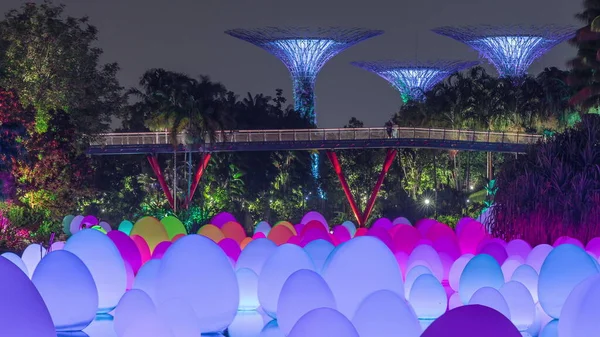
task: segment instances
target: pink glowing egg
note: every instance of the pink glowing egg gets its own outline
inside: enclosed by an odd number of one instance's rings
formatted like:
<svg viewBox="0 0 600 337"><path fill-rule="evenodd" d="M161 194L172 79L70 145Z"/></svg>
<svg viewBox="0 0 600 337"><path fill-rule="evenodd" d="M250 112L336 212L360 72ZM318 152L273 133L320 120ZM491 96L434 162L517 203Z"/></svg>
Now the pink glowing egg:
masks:
<svg viewBox="0 0 600 337"><path fill-rule="evenodd" d="M437 222L431 225L424 234L424 238L431 240L433 242L441 238L447 238L452 240L458 240L454 232L451 228L444 224Z"/></svg>
<svg viewBox="0 0 600 337"><path fill-rule="evenodd" d="M392 221L386 218L380 218L376 220L375 221L371 226L371 229L376 228L381 228L387 231L389 231L393 226Z"/></svg>
<svg viewBox="0 0 600 337"><path fill-rule="evenodd" d="M509 257L512 256L519 256L523 258L524 259L526 259L529 253L531 252L532 248L530 244L523 240L519 239L515 239L507 243L506 247L506 251Z"/></svg>
<svg viewBox="0 0 600 337"><path fill-rule="evenodd" d="M159 243L154 250L151 258L154 259L162 259L165 253L172 244L172 242L170 241L164 241L160 243Z"/></svg>
<svg viewBox="0 0 600 337"><path fill-rule="evenodd" d="M240 247L236 241L230 238L226 238L226 239L221 240L218 245L225 253L228 257L237 262L238 258L241 253L241 251Z"/></svg>
<svg viewBox="0 0 600 337"><path fill-rule="evenodd" d="M368 230L366 228L362 227L360 228L358 228L355 233L354 237L366 236L365 235L367 234Z"/></svg>
<svg viewBox="0 0 600 337"><path fill-rule="evenodd" d="M457 223L455 227L455 232L457 236L460 234L465 224L475 221L475 220L469 217L463 217L465 218L461 218Z"/></svg>
<svg viewBox="0 0 600 337"><path fill-rule="evenodd" d="M408 254L402 251L398 251L394 253L394 255L399 266L401 270L403 277L405 277L407 272L407 263L409 258Z"/></svg>
<svg viewBox="0 0 600 337"><path fill-rule="evenodd" d="M521 337L522 335L509 319L494 309L479 305L466 305L451 310L442 315L429 326L420 337L453 337L457 336L466 337L481 337L483 332L486 337Z"/></svg>
<svg viewBox="0 0 600 337"><path fill-rule="evenodd" d="M496 243L500 245L505 248L506 248L507 244L506 241L503 240L498 238L493 238L488 236L480 242L477 248L477 252L480 252L483 248L485 246L488 244L492 243Z"/></svg>
<svg viewBox="0 0 600 337"><path fill-rule="evenodd" d="M226 223L221 227L221 230L226 238L230 238L236 241L239 245L244 238L246 238L246 233L244 229L240 224L236 222L231 221Z"/></svg>
<svg viewBox="0 0 600 337"><path fill-rule="evenodd" d="M324 232L322 228L310 228L309 229L308 224L303 231L301 237L300 246L304 247L305 246L309 243L316 240L324 240L329 242L333 244L333 243L328 232Z"/></svg>
<svg viewBox="0 0 600 337"><path fill-rule="evenodd" d="M428 231L430 227L439 222L433 219L422 219L416 222L415 226L424 237L427 231Z"/></svg>
<svg viewBox="0 0 600 337"><path fill-rule="evenodd" d="M394 227L395 233L392 238L394 242L396 249L404 252L410 254L417 245L421 239L421 235L417 229L411 226L401 224Z"/></svg>
<svg viewBox="0 0 600 337"><path fill-rule="evenodd" d="M321 223L325 226L326 230L328 227L326 219L319 213L315 211L312 211L305 214L300 222L300 223L304 224L308 224L311 221L317 221Z"/></svg>
<svg viewBox="0 0 600 337"><path fill-rule="evenodd" d="M508 257L508 255L506 252L505 248L499 243L494 241L490 241L481 247L481 250L477 253L480 254L487 254L491 256L501 265L505 262Z"/></svg>
<svg viewBox="0 0 600 337"><path fill-rule="evenodd" d="M569 237L567 236L561 236L554 242L553 246L556 247L563 244L570 244L575 245L583 249L584 249L584 245L578 239Z"/></svg>
<svg viewBox="0 0 600 337"><path fill-rule="evenodd" d="M433 247L439 254L443 253L450 257L451 259L456 260L461 254L460 247L456 238L448 237L441 237L433 242Z"/></svg>
<svg viewBox="0 0 600 337"><path fill-rule="evenodd" d="M264 238L266 238L265 234L261 232L256 232L258 233L255 233L252 237L254 240Z"/></svg>
<svg viewBox="0 0 600 337"><path fill-rule="evenodd" d="M488 235L485 230L482 224L476 221L472 221L464 224L460 233L458 236L460 246L462 254L466 254L468 253L473 254L477 254L477 248L480 242L485 239Z"/></svg>
<svg viewBox="0 0 600 337"><path fill-rule="evenodd" d="M272 228L273 229L269 232L268 239L269 239L278 245L281 245L287 243L290 238L294 236L292 232L288 227L284 226L276 226Z"/></svg>
<svg viewBox="0 0 600 337"><path fill-rule="evenodd" d="M120 231L112 231L107 233L107 235L113 242L119 251L123 260L127 262L130 266L134 274L136 275L142 264L142 257L139 249L136 243L126 234Z"/></svg>
<svg viewBox="0 0 600 337"><path fill-rule="evenodd" d="M333 227L333 233L332 235L341 243L345 242L351 239L351 235L347 228L341 225L340 225Z"/></svg>
<svg viewBox="0 0 600 337"><path fill-rule="evenodd" d="M231 221L235 222L237 221L235 217L231 214L227 212L222 212L217 214L211 219L210 224L211 224L219 228L220 228L226 223Z"/></svg>
<svg viewBox="0 0 600 337"><path fill-rule="evenodd" d="M396 249L395 245L387 230L383 227L371 227L371 229L367 231L367 236L370 236L375 237L381 241L389 248L391 252L394 252Z"/></svg>
<svg viewBox="0 0 600 337"><path fill-rule="evenodd" d="M133 236L130 236L136 245L140 253L141 261L142 266L143 264L151 259L151 254L150 249L148 245L144 239L140 236L136 235L131 235Z"/></svg>

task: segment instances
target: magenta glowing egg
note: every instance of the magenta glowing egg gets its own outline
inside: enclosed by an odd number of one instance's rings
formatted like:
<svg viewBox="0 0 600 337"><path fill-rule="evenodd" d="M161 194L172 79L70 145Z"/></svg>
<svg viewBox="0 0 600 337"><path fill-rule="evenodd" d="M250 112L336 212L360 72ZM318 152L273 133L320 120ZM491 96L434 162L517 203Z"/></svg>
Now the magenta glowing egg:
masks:
<svg viewBox="0 0 600 337"><path fill-rule="evenodd" d="M576 285L583 281L587 278L598 274L597 263L581 248L575 245L569 244L562 244L553 249L548 255L543 263L539 274L538 287L539 302L546 313L551 317L558 319L560 315L563 306L569 294L574 289Z"/></svg>
<svg viewBox="0 0 600 337"><path fill-rule="evenodd" d="M142 262L142 265L151 259L151 254L150 249L146 241L141 236L137 235L132 235L131 238L134 242L139 250Z"/></svg>
<svg viewBox="0 0 600 337"><path fill-rule="evenodd" d="M302 233L303 229L305 225L306 224L296 224L293 226L296 231L296 233Z"/></svg>
<svg viewBox="0 0 600 337"><path fill-rule="evenodd" d="M241 253L241 250L239 244L233 239L229 238L225 238L218 243L219 246L228 257L234 261L237 261Z"/></svg>
<svg viewBox="0 0 600 337"><path fill-rule="evenodd" d="M532 249L531 245L525 241L520 239L516 239L509 242L508 242L506 247L506 251L509 257L514 256L519 256L523 258L523 259L527 259L527 257L531 251Z"/></svg>
<svg viewBox="0 0 600 337"><path fill-rule="evenodd" d="M455 232L457 236L461 233L463 228L465 224L475 221L475 220L469 217L462 217L457 223L455 227Z"/></svg>
<svg viewBox="0 0 600 337"><path fill-rule="evenodd" d="M397 250L406 252L407 254L411 254L411 253L421 239L421 235L417 229L409 225L400 224L394 227L394 235L392 238L394 242L395 246Z"/></svg>
<svg viewBox="0 0 600 337"><path fill-rule="evenodd" d="M156 299L156 287L160 268L161 260L155 259L156 260L151 260L146 263L141 267L136 276L133 285L131 289L136 289L141 290L147 294L153 301Z"/></svg>
<svg viewBox="0 0 600 337"><path fill-rule="evenodd" d="M326 261L331 252L335 249L335 246L329 242L324 240L317 240L309 243L303 248L312 260L315 266L315 270L320 274Z"/></svg>
<svg viewBox="0 0 600 337"><path fill-rule="evenodd" d="M600 329L600 320L597 319L600 315L600 309L598 305L600 298L600 273L588 278L576 286L570 294L565 302L560 315L560 320L558 320L558 330L559 336L572 337L596 335Z"/></svg>
<svg viewBox="0 0 600 337"><path fill-rule="evenodd" d="M411 337L417 337L421 335L422 330L417 317L410 305L401 297L397 293L386 290L381 290L371 294L362 301L352 319L353 324L360 336L397 336L400 332L402 336Z"/></svg>
<svg viewBox="0 0 600 337"><path fill-rule="evenodd" d="M535 271L539 274L542 265L548 255L553 249L553 247L547 244L541 244L534 247L527 257L525 263L533 267Z"/></svg>
<svg viewBox="0 0 600 337"><path fill-rule="evenodd" d="M254 234L261 233L265 235L265 237L268 235L271 229L271 226L265 221L261 221L255 225L254 232Z"/></svg>
<svg viewBox="0 0 600 337"><path fill-rule="evenodd" d="M403 217L397 217L399 218L395 218L392 222L394 226L401 224L409 225L412 226L412 224L407 218Z"/></svg>
<svg viewBox="0 0 600 337"><path fill-rule="evenodd" d="M423 333L421 337L480 337L485 330L485 337L523 337L518 330L504 315L493 309L479 305L466 305L450 310L433 322Z"/></svg>
<svg viewBox="0 0 600 337"><path fill-rule="evenodd" d="M529 291L535 303L539 302L538 301L538 273L530 265L524 264L515 269L511 277L510 281L516 281L524 285Z"/></svg>
<svg viewBox="0 0 600 337"><path fill-rule="evenodd" d="M563 244L571 244L579 247L583 249L584 249L584 245L578 239L566 236L562 236L558 238L557 238L554 243L553 246L556 247Z"/></svg>
<svg viewBox="0 0 600 337"><path fill-rule="evenodd" d="M431 271L434 276L439 280L443 280L444 272L443 266L438 254L431 246L427 245L419 245L414 249L410 255L407 264L408 271L417 265L424 265L428 267Z"/></svg>
<svg viewBox="0 0 600 337"><path fill-rule="evenodd" d="M417 265L410 269L409 269L406 275L404 286L406 297L409 301L410 299L409 295L412 287L416 279L420 276L424 274L432 274L431 270L427 266L421 265Z"/></svg>
<svg viewBox="0 0 600 337"><path fill-rule="evenodd" d="M297 234L304 236L306 232L308 232L312 230L316 230L320 231L324 233L329 233L329 228L323 223L319 221L315 220L311 220L306 223L305 222L302 228L302 232Z"/></svg>
<svg viewBox="0 0 600 337"><path fill-rule="evenodd" d="M32 281L42 297L51 316L55 327L57 331L78 331L84 329L94 320L98 306L98 292L91 273L83 262L71 252L64 250L58 250L45 256L38 265L32 277Z"/></svg>
<svg viewBox="0 0 600 337"><path fill-rule="evenodd" d="M491 241L486 242L488 243L483 244L479 250L478 254L486 254L491 256L498 262L501 266L508 257L506 250L503 245L497 242Z"/></svg>
<svg viewBox="0 0 600 337"><path fill-rule="evenodd" d="M510 281L515 270L519 267L524 264L524 263L523 259L519 256L513 256L505 260L501 267L504 276L505 282L506 282Z"/></svg>
<svg viewBox="0 0 600 337"><path fill-rule="evenodd" d="M44 302L42 297L27 275L12 262L4 258L0 258L0 295L0 309L2 313L0 316L0 333L2 336L55 337L56 333L51 316Z"/></svg>
<svg viewBox="0 0 600 337"><path fill-rule="evenodd" d="M460 278L464 269L467 264L474 256L473 254L464 254L457 259L452 265L449 272L449 278L448 276L449 285L454 291L458 291Z"/></svg>
<svg viewBox="0 0 600 337"><path fill-rule="evenodd" d="M503 285L499 290L506 302L508 306L510 314L510 318L514 325L521 331L526 331L534 322L536 311L535 304L529 290L522 284L516 281L510 281Z"/></svg>
<svg viewBox="0 0 600 337"><path fill-rule="evenodd" d="M324 226L325 230L328 231L328 224L325 218L320 213L313 211L306 213L303 217L300 222L302 224L307 224L311 221L316 221L320 223Z"/></svg>
<svg viewBox="0 0 600 337"><path fill-rule="evenodd" d="M86 215L82 220L80 224L80 227L81 229L86 228L90 228L99 224L99 222L97 218L95 216L91 215Z"/></svg>
<svg viewBox="0 0 600 337"><path fill-rule="evenodd" d="M388 232L385 228L381 227L373 227L367 232L367 236L371 236L376 238L378 239L386 245L391 252L395 252L395 246L393 241Z"/></svg>
<svg viewBox="0 0 600 337"><path fill-rule="evenodd" d="M408 299L416 314L419 319L425 319L429 320L436 319L446 312L448 300L446 292L440 282L431 274L426 273L419 276L414 282L409 292Z"/></svg>
<svg viewBox="0 0 600 337"><path fill-rule="evenodd" d="M238 280L239 291L240 295L240 301L238 309L242 311L247 311L256 310L260 305L258 298L258 277L254 271L248 268L242 268L236 270L236 276Z"/></svg>
<svg viewBox="0 0 600 337"><path fill-rule="evenodd" d="M286 243L291 244L293 244L302 247L302 240L300 236L293 236L289 238Z"/></svg>
<svg viewBox="0 0 600 337"><path fill-rule="evenodd" d="M379 240L372 237L365 236L356 238L336 247L327 260L323 269L322 275L335 296L338 310L347 317L351 318L362 301L370 294L379 290L389 290L404 298L404 290L402 274L394 256L387 247ZM361 287L355 287L358 283Z"/></svg>
<svg viewBox="0 0 600 337"><path fill-rule="evenodd" d="M304 247L309 243L316 240L322 240L327 241L333 244L329 233L325 231L321 228L312 228L308 227L312 222L303 229L301 237L300 246Z"/></svg>
<svg viewBox="0 0 600 337"><path fill-rule="evenodd" d="M302 269L291 274L284 284L281 290L277 305L277 319L280 330L287 336L295 324L299 321L302 316L315 309L320 308L327 308L336 309L336 303L333 295L327 284L320 275L311 270Z"/></svg>
<svg viewBox="0 0 600 337"><path fill-rule="evenodd" d="M107 235L113 242L119 251L122 258L129 263L134 273L137 273L142 264L142 258L139 250L136 244L129 236L124 233L120 231L112 231L107 233Z"/></svg>
<svg viewBox="0 0 600 337"><path fill-rule="evenodd" d="M241 253L236 263L236 269L248 268L254 271L259 277L266 261L273 255L277 248L277 245L271 241L265 238L261 239L257 239L250 242Z"/></svg>
<svg viewBox="0 0 600 337"><path fill-rule="evenodd" d="M118 336L123 336L129 325L137 321L143 321L148 319L151 314L156 312L155 304L147 294L141 290L133 289L123 295L119 302L114 314L114 329Z"/></svg>
<svg viewBox="0 0 600 337"><path fill-rule="evenodd" d="M394 255L399 266L401 270L403 276L406 276L407 270L407 263L409 258L408 254L402 251L398 251L394 253Z"/></svg>
<svg viewBox="0 0 600 337"><path fill-rule="evenodd" d="M481 254L473 257L466 265L461 275L459 283L459 293L464 304L470 303L471 298L475 292L484 287L490 287L498 290L504 283L504 277L501 268L493 257L485 254Z"/></svg>
<svg viewBox="0 0 600 337"><path fill-rule="evenodd" d="M497 289L490 287L482 287L475 292L472 296L468 303L470 305L483 305L493 309L499 312L509 319L511 318L510 311L507 303L505 299L502 295Z"/></svg>
<svg viewBox="0 0 600 337"><path fill-rule="evenodd" d="M461 256L461 252L460 247L456 238L448 237L440 237L433 242L433 248L439 253L445 253L454 260Z"/></svg>
<svg viewBox="0 0 600 337"><path fill-rule="evenodd" d="M341 225L340 225L333 227L333 236L337 239L342 243L347 241L351 239L352 238L350 233L347 228Z"/></svg>
<svg viewBox="0 0 600 337"><path fill-rule="evenodd" d="M160 268L156 285L156 298L158 303L176 299L183 299L192 306L202 331L206 333L221 332L234 320L239 304L239 288L236 275L228 258L218 245L209 238L194 234L185 236L171 245L161 260Z"/></svg>
<svg viewBox="0 0 600 337"><path fill-rule="evenodd" d="M251 237L255 240L258 239L265 238L267 237L264 233L260 232L256 233Z"/></svg>
<svg viewBox="0 0 600 337"><path fill-rule="evenodd" d="M357 229L354 235L354 237L365 236L367 234L368 230L366 228L362 227Z"/></svg>
<svg viewBox="0 0 600 337"><path fill-rule="evenodd" d="M380 218L376 220L375 220L371 226L371 229L376 228L381 228L385 230L385 231L389 231L393 226L392 221L386 218Z"/></svg>
<svg viewBox="0 0 600 337"><path fill-rule="evenodd" d="M220 228L226 223L231 221L235 222L237 221L235 217L231 214L227 212L222 212L217 214L213 217L209 223L219 228Z"/></svg>
<svg viewBox="0 0 600 337"><path fill-rule="evenodd" d="M27 275L31 278L37 266L43 257L47 253L46 249L42 246L38 244L32 244L27 246L22 255L21 259L27 268L29 275Z"/></svg>
<svg viewBox="0 0 600 337"><path fill-rule="evenodd" d="M172 242L170 241L165 241L161 242L157 245L156 246L152 254L151 259L162 259L162 258L168 249L172 244Z"/></svg>
<svg viewBox="0 0 600 337"><path fill-rule="evenodd" d="M425 237L425 235L429 229L429 228L438 223L437 220L433 219L429 219L425 218L425 219L418 220L414 227L418 229L422 236Z"/></svg>
<svg viewBox="0 0 600 337"><path fill-rule="evenodd" d="M441 238L446 238L457 241L457 237L452 229L446 225L438 222L431 225L427 230L423 236L423 237L428 239L434 242Z"/></svg>
<svg viewBox="0 0 600 337"><path fill-rule="evenodd" d="M0 256L8 260L14 264L21 270L23 271L23 273L29 277L29 273L25 264L21 258L17 255L11 252L7 252L0 255Z"/></svg>
<svg viewBox="0 0 600 337"><path fill-rule="evenodd" d="M600 237L595 237L588 242L585 248L586 251L594 253L596 256L600 256Z"/></svg>
<svg viewBox="0 0 600 337"><path fill-rule="evenodd" d="M488 237L488 235L485 229L482 224L476 221L472 221L465 223L462 227L462 229L458 235L459 244L461 248L461 252L464 254L468 253L473 254L477 254L477 248L481 241Z"/></svg>
<svg viewBox="0 0 600 337"><path fill-rule="evenodd" d="M263 310L270 316L275 318L277 313L277 307L282 288L286 280L295 272L302 269L314 270L314 265L308 254L301 248L295 245L287 244L278 247L274 252L266 261L259 276L258 289L258 297Z"/></svg>
<svg viewBox="0 0 600 337"><path fill-rule="evenodd" d="M319 308L313 310L302 316L294 326L291 331L287 336L290 337L330 337L334 336L353 337L359 337L359 335L352 323L343 315L339 312L330 308ZM262 332L260 336L264 336Z"/></svg>
<svg viewBox="0 0 600 337"><path fill-rule="evenodd" d="M342 223L341 226L345 227L348 231L350 234L353 238L357 230L356 226L353 222L349 221L346 221Z"/></svg>

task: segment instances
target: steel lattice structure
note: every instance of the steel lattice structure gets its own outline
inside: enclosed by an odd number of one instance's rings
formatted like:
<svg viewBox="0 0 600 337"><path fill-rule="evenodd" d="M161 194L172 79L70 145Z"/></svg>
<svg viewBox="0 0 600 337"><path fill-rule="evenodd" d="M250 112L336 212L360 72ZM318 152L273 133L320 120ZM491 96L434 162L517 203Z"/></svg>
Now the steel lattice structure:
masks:
<svg viewBox="0 0 600 337"><path fill-rule="evenodd" d="M494 65L501 77L520 78L526 75L528 69L533 62L552 48L575 35L576 28L569 26L546 25L540 26L500 26L481 25L477 26L443 27L432 29L435 33L455 39L468 45L477 51Z"/></svg>
<svg viewBox="0 0 600 337"><path fill-rule="evenodd" d="M422 100L425 93L442 80L453 73L478 65L479 61L430 61L426 62L412 61L406 62L402 61L386 60L387 61L364 62L352 62L353 65L374 73L385 79L395 88L400 92L404 104L410 100Z"/></svg>
<svg viewBox="0 0 600 337"><path fill-rule="evenodd" d="M285 28L271 27L257 29L236 29L225 31L229 35L244 40L262 48L280 59L288 69L291 75L293 84L295 109L311 119L316 126L316 121L314 91L316 77L326 62L342 51L353 45L366 39L380 35L384 32L380 30L370 30L358 28L351 28L347 29L334 27L313 29L302 27Z"/></svg>

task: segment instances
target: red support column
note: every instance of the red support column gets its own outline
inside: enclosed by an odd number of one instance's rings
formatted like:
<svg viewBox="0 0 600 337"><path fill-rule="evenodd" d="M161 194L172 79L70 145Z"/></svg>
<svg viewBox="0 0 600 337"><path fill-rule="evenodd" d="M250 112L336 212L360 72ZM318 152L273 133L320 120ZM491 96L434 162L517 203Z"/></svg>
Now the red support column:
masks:
<svg viewBox="0 0 600 337"><path fill-rule="evenodd" d="M362 217L362 225L363 227L366 223L374 206L376 199L386 175L390 168L397 153L397 150L393 149L388 149L385 161L383 165L382 170L375 185Z"/></svg>
<svg viewBox="0 0 600 337"><path fill-rule="evenodd" d="M174 198L170 191L158 162L157 157L148 154L147 158L153 171L156 176L163 191L168 201L171 208L174 208Z"/></svg>
<svg viewBox="0 0 600 337"><path fill-rule="evenodd" d="M341 184L346 197L351 207L353 213L358 222L360 228L362 227L360 211L359 211L355 201L343 173L341 166L339 162L336 154L332 151L326 151L327 156L331 162L338 177Z"/></svg>
<svg viewBox="0 0 600 337"><path fill-rule="evenodd" d="M187 196L186 201L184 207L187 209L194 195L202 176L208 165L211 155L210 153L206 153L203 157L200 164L197 169L194 176L194 179L191 186L190 190L190 194Z"/></svg>

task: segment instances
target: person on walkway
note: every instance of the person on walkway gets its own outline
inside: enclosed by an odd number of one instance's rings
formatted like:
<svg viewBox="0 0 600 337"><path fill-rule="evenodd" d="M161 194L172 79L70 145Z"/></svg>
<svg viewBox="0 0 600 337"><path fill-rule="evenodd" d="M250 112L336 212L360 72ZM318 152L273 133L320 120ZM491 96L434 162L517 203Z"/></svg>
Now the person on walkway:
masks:
<svg viewBox="0 0 600 337"><path fill-rule="evenodd" d="M388 138L392 138L393 124L394 123L390 120L386 122L385 125L388 137Z"/></svg>

